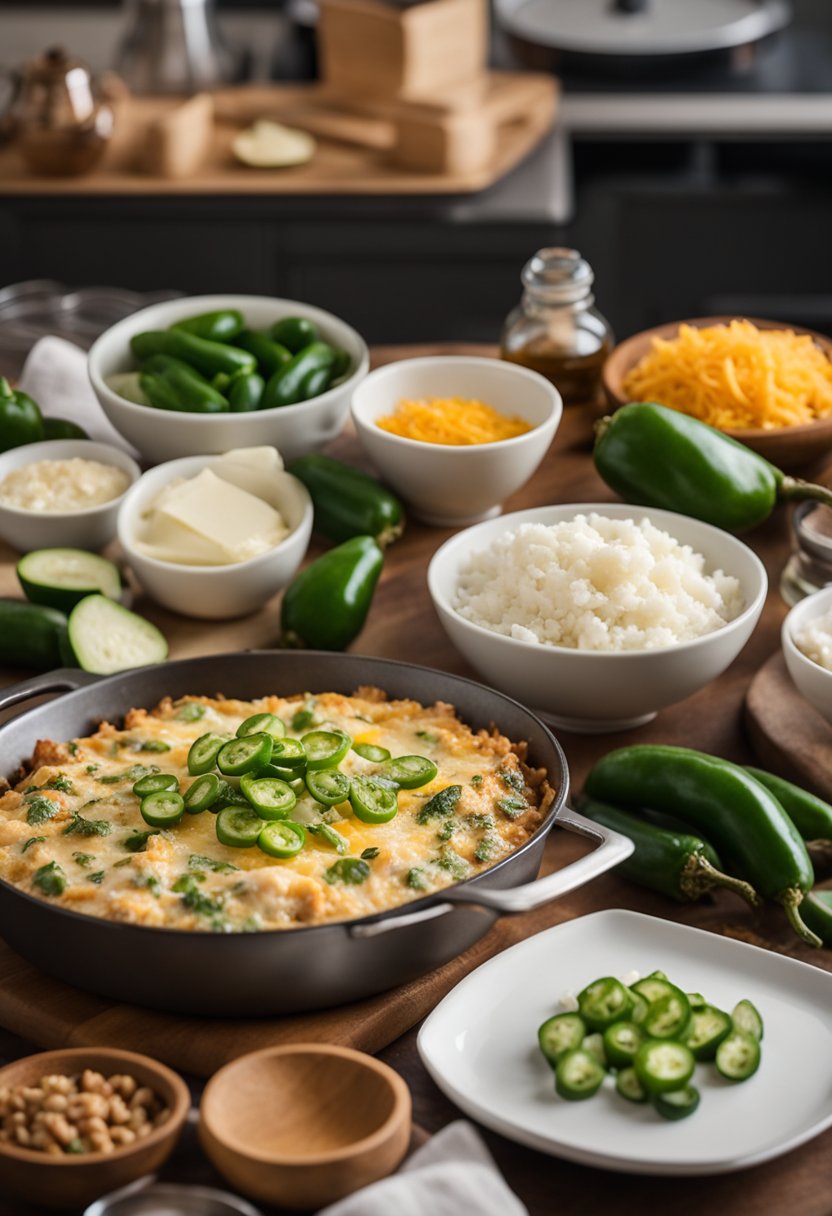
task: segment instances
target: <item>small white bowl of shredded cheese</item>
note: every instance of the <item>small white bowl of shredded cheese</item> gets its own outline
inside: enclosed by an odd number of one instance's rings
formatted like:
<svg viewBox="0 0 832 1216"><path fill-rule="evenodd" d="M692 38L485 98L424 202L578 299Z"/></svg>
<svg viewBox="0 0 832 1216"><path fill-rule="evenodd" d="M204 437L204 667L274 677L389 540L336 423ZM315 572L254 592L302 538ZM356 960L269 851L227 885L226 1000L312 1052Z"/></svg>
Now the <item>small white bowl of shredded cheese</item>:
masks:
<svg viewBox="0 0 832 1216"><path fill-rule="evenodd" d="M724 670L747 642L762 610L768 583L763 565L746 545L716 527L670 512L617 504L575 504L534 508L471 527L445 543L431 559L428 586L440 620L454 644L488 683L531 706L561 728L596 733L629 728L650 720L658 710L693 694Z"/></svg>
<svg viewBox="0 0 832 1216"><path fill-rule="evenodd" d="M87 440L55 440L15 447L0 455L0 536L17 550L23 553L45 547L66 547L96 550L103 548L115 535L118 511L124 496L140 475L139 467L125 452L111 445Z"/></svg>
<svg viewBox="0 0 832 1216"><path fill-rule="evenodd" d="M832 722L832 587L827 587L798 602L791 610L783 623L781 636L783 653L787 668L799 691L828 721Z"/></svg>

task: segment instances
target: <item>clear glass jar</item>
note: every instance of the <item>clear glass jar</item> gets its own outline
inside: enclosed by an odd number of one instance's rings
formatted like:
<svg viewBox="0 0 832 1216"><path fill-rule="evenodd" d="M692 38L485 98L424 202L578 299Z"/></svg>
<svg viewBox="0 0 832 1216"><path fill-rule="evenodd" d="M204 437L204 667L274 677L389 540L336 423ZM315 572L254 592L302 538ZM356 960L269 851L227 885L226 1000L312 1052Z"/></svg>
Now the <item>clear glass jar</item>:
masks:
<svg viewBox="0 0 832 1216"><path fill-rule="evenodd" d="M612 327L594 305L592 290L594 275L590 266L576 250L560 247L540 249L524 267L521 277L524 289L520 304L507 316L501 339L501 357L541 373L557 387L566 403L592 403L599 397L601 369L613 343Z"/></svg>
<svg viewBox="0 0 832 1216"><path fill-rule="evenodd" d="M797 602L832 583L832 508L810 501L804 501L796 507L792 515L792 553L782 573L780 584L781 596L790 607L794 606Z"/></svg>

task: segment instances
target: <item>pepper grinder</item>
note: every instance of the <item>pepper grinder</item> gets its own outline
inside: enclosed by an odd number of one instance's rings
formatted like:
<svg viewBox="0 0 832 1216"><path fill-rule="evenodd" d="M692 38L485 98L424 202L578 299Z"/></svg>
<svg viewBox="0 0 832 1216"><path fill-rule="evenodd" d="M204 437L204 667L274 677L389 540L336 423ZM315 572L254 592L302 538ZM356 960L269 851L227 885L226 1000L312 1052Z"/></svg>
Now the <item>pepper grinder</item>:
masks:
<svg viewBox="0 0 832 1216"><path fill-rule="evenodd" d="M189 94L199 90L215 88L241 78L244 55L225 44L216 19L215 0L126 0L129 25L118 52L117 70L133 92L141 94Z"/></svg>

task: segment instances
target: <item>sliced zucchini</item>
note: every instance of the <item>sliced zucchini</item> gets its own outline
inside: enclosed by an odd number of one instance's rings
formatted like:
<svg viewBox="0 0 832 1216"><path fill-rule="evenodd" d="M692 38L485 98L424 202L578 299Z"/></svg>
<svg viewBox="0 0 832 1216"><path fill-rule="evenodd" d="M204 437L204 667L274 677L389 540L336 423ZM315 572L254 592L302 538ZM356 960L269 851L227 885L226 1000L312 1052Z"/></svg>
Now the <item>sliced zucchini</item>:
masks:
<svg viewBox="0 0 832 1216"><path fill-rule="evenodd" d="M101 594L113 600L119 599L122 591L121 577L116 566L106 559L83 550L55 548L31 551L18 562L17 575L23 592L31 602L55 608L68 613L87 595Z"/></svg>
<svg viewBox="0 0 832 1216"><path fill-rule="evenodd" d="M75 661L82 669L97 674L106 675L138 667L161 663L167 658L168 648L165 638L153 624L102 595L90 595L81 600L72 611L68 620L67 640Z"/></svg>

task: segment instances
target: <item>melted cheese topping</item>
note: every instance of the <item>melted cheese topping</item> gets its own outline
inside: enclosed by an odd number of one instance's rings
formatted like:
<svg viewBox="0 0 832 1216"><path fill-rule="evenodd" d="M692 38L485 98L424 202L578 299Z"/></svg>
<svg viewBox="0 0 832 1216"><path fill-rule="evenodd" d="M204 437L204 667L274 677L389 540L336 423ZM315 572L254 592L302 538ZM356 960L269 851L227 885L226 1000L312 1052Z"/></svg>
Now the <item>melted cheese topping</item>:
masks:
<svg viewBox="0 0 832 1216"><path fill-rule="evenodd" d="M414 701L387 701L377 689L361 689L353 698L331 693L289 700L271 696L252 702L191 697L128 713L122 730L104 722L93 735L67 744L39 741L27 777L0 798L0 878L63 907L105 919L184 930L243 931L289 928L371 915L432 893L488 868L525 842L539 825L554 796L543 772L524 765L525 747L494 732L473 732L442 702L426 709ZM399 792L397 816L387 824L369 825L353 817L349 802L327 809L303 793L289 818L308 826L328 822L347 842L346 856L357 858L370 848L369 874L361 883L349 883L331 868L340 856L319 834L309 833L304 850L289 860L277 860L255 848L234 849L217 841L213 813L189 814L169 829L154 831L143 821L132 783L147 770L176 774L183 793L194 780L187 772L187 754L193 741L209 730L232 737L242 720L263 710L281 716L289 729L294 713L305 707L313 711L316 727L344 730L355 742L384 746L394 755L423 754L438 766L438 777L421 789ZM419 820L419 813L433 795L453 784L463 788L452 813ZM351 751L340 767L349 774L375 773L377 766ZM286 732L297 738L311 727Z"/></svg>

